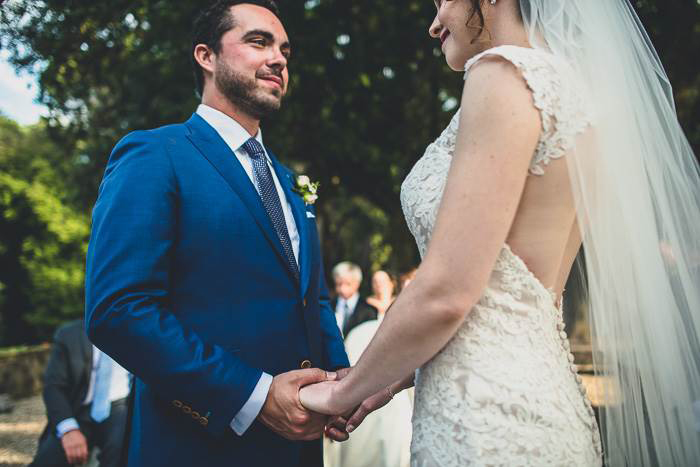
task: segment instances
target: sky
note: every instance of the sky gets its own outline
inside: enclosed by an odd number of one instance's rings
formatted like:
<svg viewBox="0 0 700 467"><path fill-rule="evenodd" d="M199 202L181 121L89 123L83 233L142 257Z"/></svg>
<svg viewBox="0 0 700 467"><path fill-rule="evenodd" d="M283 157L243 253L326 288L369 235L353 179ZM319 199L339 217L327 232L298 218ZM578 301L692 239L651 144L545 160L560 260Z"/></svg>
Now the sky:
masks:
<svg viewBox="0 0 700 467"><path fill-rule="evenodd" d="M46 115L46 108L34 102L38 92L38 86L34 76L24 73L18 76L13 68L7 61L8 56L6 51L0 51L0 113L22 124L32 124L38 122L41 115Z"/></svg>

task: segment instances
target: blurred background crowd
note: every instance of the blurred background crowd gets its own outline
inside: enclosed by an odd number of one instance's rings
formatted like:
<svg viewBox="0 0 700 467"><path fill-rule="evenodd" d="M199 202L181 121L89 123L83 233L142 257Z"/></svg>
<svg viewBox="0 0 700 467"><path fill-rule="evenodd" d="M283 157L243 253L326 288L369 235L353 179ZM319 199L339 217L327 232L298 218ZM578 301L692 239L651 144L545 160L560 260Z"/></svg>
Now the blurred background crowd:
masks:
<svg viewBox="0 0 700 467"><path fill-rule="evenodd" d="M0 465L24 465L32 458L45 423L45 408L27 405L27 398L50 390L49 356L56 361L60 327L82 316L84 273L91 210L107 157L117 140L129 131L187 119L196 106L187 37L197 1L123 0L108 2L0 1L0 57L5 75L0 75L0 395L0 445ZM267 139L285 164L321 183L317 215L329 288L335 291L332 305L352 362L357 360L398 292L408 284L419 261L413 240L405 225L399 200L400 183L427 145L445 126L458 106L462 76L447 69L437 44L426 32L435 9L432 0L279 1L294 51L290 64L291 88L282 112L263 124ZM678 115L697 155L700 150L700 0L639 0L632 2L650 34L673 84ZM392 429L382 420L410 416L411 393L405 392L355 433L356 444L327 443L326 460L330 466L383 465L406 465L408 453L409 432ZM585 310L575 276L567 287L566 320L573 343L585 353L587 334ZM21 123L12 85L16 71L33 82L41 119ZM75 399L83 404L94 395L100 359L89 348L95 376ZM108 403L118 403L125 394L108 392Z"/></svg>

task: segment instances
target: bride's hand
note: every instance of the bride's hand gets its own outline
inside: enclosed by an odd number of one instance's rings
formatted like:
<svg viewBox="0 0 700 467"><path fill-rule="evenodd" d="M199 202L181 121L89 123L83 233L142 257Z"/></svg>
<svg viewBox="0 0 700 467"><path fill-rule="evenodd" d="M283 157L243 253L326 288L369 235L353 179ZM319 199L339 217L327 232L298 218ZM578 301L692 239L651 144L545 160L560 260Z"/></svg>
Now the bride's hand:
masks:
<svg viewBox="0 0 700 467"><path fill-rule="evenodd" d="M320 383L308 385L300 389L299 394L299 398L302 405L307 409L311 411L327 415L338 415L342 413L338 408L337 401L334 396L334 390L340 382L336 381L326 381Z"/></svg>
<svg viewBox="0 0 700 467"><path fill-rule="evenodd" d="M360 425L369 414L383 407L392 400L393 396L388 387L374 395L369 397L358 406L349 417L345 417L347 421L345 428L348 434L353 431Z"/></svg>

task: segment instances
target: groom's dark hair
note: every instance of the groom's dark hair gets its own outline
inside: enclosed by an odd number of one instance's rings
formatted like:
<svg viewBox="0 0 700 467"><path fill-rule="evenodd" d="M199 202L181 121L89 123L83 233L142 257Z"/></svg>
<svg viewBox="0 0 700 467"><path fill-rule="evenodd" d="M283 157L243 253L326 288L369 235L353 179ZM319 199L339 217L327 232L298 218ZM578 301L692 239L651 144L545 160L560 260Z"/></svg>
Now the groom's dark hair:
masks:
<svg viewBox="0 0 700 467"><path fill-rule="evenodd" d="M241 4L250 4L259 6L267 9L280 18L280 13L276 3L272 0L218 0L209 6L198 15L194 21L193 30L192 59L197 93L200 98L202 96L204 84L204 77L203 70L194 58L194 49L199 44L205 44L217 54L221 51L221 39L224 34L235 27L235 19L230 11L231 7Z"/></svg>

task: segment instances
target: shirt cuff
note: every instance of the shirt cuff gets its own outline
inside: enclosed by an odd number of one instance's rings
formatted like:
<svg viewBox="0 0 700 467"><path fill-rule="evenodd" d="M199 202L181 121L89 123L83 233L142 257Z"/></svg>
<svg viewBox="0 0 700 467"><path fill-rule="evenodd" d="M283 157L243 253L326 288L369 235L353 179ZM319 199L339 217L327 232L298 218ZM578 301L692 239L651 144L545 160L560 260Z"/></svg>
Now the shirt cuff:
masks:
<svg viewBox="0 0 700 467"><path fill-rule="evenodd" d="M251 395L244 405L231 422L230 426L237 435L242 436L247 430L258 415L263 406L273 380L272 376L263 372Z"/></svg>
<svg viewBox="0 0 700 467"><path fill-rule="evenodd" d="M69 418L59 422L56 426L56 432L59 439L63 437L67 432L74 430L79 430L79 424L75 418Z"/></svg>

